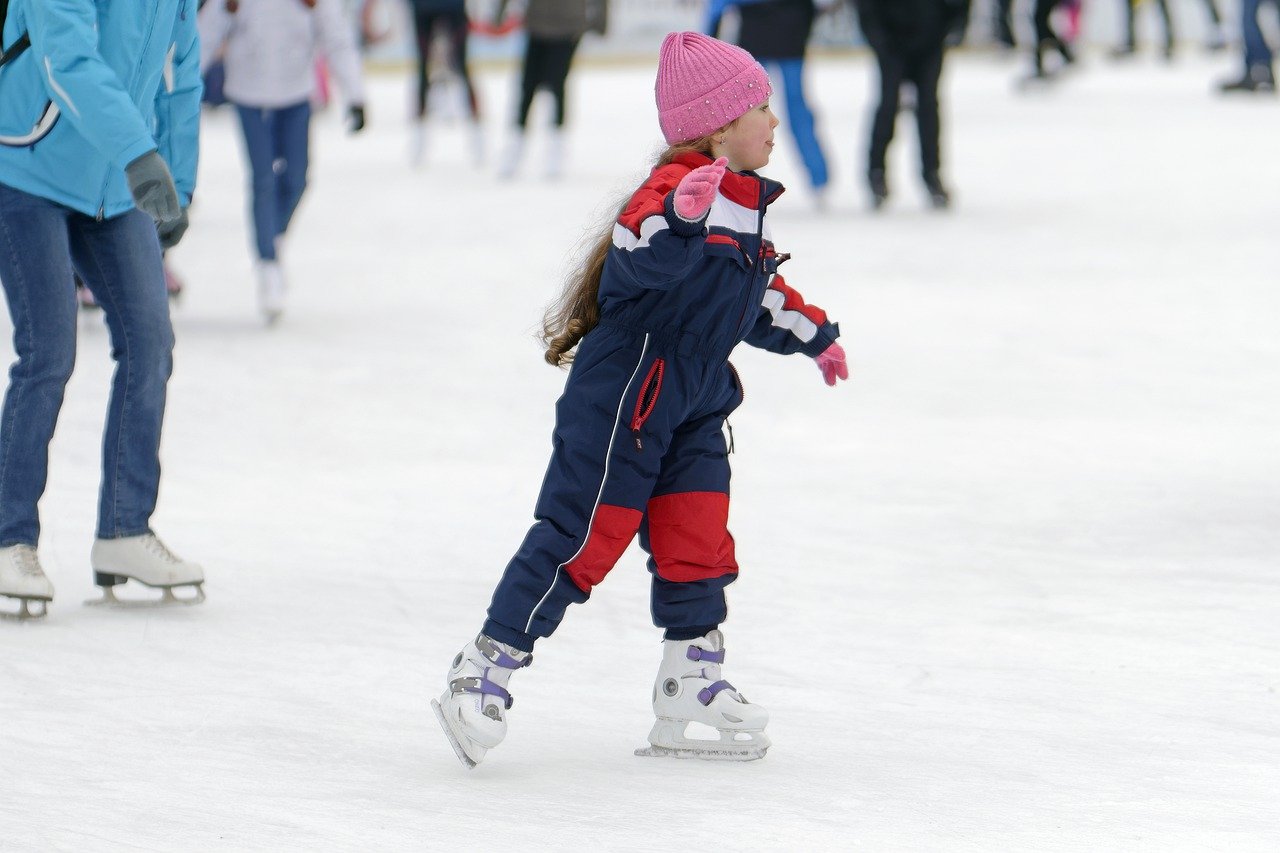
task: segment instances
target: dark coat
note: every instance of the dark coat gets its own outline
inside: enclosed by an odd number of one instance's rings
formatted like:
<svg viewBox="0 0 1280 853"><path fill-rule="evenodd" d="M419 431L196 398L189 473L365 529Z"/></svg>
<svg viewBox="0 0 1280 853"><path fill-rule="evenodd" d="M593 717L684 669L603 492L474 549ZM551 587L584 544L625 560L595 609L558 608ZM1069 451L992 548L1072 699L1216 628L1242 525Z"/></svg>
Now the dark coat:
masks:
<svg viewBox="0 0 1280 853"><path fill-rule="evenodd" d="M963 30L968 18L970 0L853 0L858 12L860 28L870 44L878 50L886 48L907 49L923 49L942 45L949 35Z"/></svg>
<svg viewBox="0 0 1280 853"><path fill-rule="evenodd" d="M766 0L766 2L745 3L738 6L741 21L737 44L759 60L803 58L810 35L815 14L814 0Z"/></svg>

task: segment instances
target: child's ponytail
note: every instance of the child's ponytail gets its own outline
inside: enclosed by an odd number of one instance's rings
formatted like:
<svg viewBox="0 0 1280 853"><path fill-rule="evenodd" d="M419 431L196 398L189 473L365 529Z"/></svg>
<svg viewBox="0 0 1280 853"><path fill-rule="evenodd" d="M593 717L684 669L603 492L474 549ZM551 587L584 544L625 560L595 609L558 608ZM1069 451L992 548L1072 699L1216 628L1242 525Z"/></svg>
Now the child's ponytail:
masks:
<svg viewBox="0 0 1280 853"><path fill-rule="evenodd" d="M613 230L616 220L610 220L593 243L580 264L568 278L565 290L544 315L541 339L546 347L544 358L548 364L558 367L571 365L574 355L572 351L586 334L599 323L599 288L605 263L613 243ZM659 156L654 168L670 164L682 153L695 152L710 156L712 135L708 135L695 140L668 147Z"/></svg>
<svg viewBox="0 0 1280 853"><path fill-rule="evenodd" d="M596 239L584 259L569 278L564 292L547 310L543 322L542 339L547 348L543 357L552 366L567 366L572 362L576 345L599 321L598 293L604 265L612 244L613 221L609 221L607 228Z"/></svg>

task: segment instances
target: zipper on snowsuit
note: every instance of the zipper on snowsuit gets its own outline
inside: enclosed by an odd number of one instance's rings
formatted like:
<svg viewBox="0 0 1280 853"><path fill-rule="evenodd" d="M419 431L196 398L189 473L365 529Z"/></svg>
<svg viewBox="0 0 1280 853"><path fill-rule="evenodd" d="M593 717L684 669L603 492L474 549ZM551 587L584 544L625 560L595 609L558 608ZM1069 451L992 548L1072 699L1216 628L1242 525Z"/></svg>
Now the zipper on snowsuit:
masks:
<svg viewBox="0 0 1280 853"><path fill-rule="evenodd" d="M656 358L651 366L642 385L630 425L637 451L642 451L643 447L640 432L645 422L650 416L656 406L661 387L665 366L665 358Z"/></svg>

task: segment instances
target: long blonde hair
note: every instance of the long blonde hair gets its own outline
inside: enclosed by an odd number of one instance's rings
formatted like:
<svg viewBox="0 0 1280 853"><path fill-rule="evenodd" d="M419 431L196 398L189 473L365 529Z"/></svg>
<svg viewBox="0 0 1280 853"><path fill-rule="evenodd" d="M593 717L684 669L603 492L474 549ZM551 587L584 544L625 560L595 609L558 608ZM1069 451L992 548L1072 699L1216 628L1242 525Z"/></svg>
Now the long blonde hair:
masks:
<svg viewBox="0 0 1280 853"><path fill-rule="evenodd" d="M605 262L613 243L613 230L617 217L607 222L580 261L567 277L564 291L548 308L544 315L540 339L546 347L544 358L552 366L567 367L574 358L574 349L581 340L599 321L599 288ZM700 138L668 147L659 154L653 168L670 164L682 154L699 153L710 156L713 133Z"/></svg>

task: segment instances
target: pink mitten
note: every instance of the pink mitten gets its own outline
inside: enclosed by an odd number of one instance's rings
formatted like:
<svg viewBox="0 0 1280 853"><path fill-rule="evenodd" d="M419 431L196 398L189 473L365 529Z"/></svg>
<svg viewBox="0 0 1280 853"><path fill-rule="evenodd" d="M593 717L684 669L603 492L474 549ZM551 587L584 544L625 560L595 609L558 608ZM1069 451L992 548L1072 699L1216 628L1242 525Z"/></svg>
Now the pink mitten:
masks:
<svg viewBox="0 0 1280 853"><path fill-rule="evenodd" d="M816 357L815 361L820 370L827 385L832 386L836 385L837 380L847 380L849 375L845 352L838 343L833 342L829 347Z"/></svg>
<svg viewBox="0 0 1280 853"><path fill-rule="evenodd" d="M696 168L684 176L675 189L673 204L676 214L685 220L695 222L703 218L710 209L727 166L727 158L719 157L714 163Z"/></svg>

